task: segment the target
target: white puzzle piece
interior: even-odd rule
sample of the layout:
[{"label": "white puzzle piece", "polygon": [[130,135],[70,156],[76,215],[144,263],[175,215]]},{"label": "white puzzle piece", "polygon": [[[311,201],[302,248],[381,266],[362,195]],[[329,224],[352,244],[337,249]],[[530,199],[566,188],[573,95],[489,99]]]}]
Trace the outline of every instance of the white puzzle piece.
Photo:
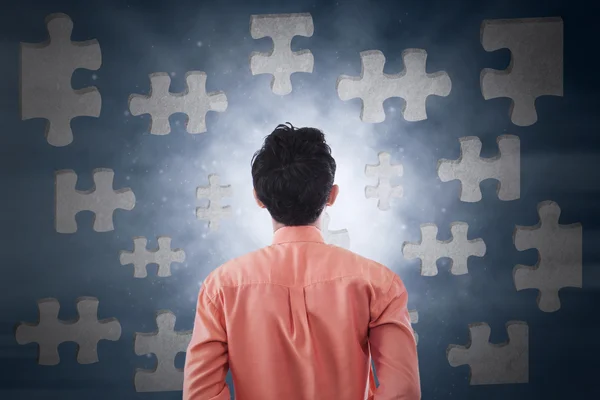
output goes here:
[{"label": "white puzzle piece", "polygon": [[[415,324],[418,323],[419,319],[419,315],[417,310],[409,310],[409,313],[411,324]],[[413,333],[417,344],[418,346],[419,337],[418,333],[413,329]]]},{"label": "white puzzle piece", "polygon": [[169,91],[171,79],[167,73],[156,73],[150,75],[151,87],[150,95],[146,96],[137,94],[131,95],[129,99],[129,108],[132,115],[137,116],[144,114],[151,114],[150,133],[154,135],[165,135],[171,132],[169,117],[175,113],[183,113],[187,115],[186,129],[188,133],[193,134],[203,133],[207,131],[206,122],[206,114],[210,111],[223,112],[227,109],[228,101],[225,93],[221,91],[206,93],[207,74],[198,70],[186,73],[187,90],[180,93],[173,93]]},{"label": "white puzzle piece", "polygon": [[470,366],[470,385],[510,384],[523,383],[528,383],[529,373],[529,336],[528,325],[521,321],[510,321],[506,326],[509,339],[507,343],[493,344],[489,342],[491,327],[485,323],[478,323],[469,325],[470,335],[470,342],[468,346],[450,345],[447,350],[447,358],[451,366],[455,367],[467,364]]},{"label": "white puzzle piece", "polygon": [[563,225],[559,225],[560,209],[557,203],[550,201],[545,201],[538,204],[538,213],[541,221],[535,226],[517,226],[513,236],[515,247],[520,251],[536,248],[539,253],[539,258],[536,266],[517,265],[512,272],[517,291],[528,289],[539,289],[537,303],[540,309],[545,312],[553,312],[559,310],[561,305],[558,293],[561,288],[568,287],[582,288],[582,225],[578,223]]},{"label": "white puzzle piece", "polygon": [[232,213],[231,206],[222,206],[222,199],[225,197],[232,197],[232,190],[231,185],[220,186],[220,177],[215,174],[210,174],[208,178],[209,182],[209,186],[198,187],[196,195],[198,200],[208,199],[209,203],[207,207],[198,207],[196,210],[197,219],[208,221],[208,228],[213,231],[218,230],[220,224],[220,220],[224,218],[231,217]]},{"label": "white puzzle piece", "polygon": [[158,330],[151,333],[135,333],[134,341],[135,353],[139,355],[154,354],[157,359],[157,364],[154,370],[137,369],[134,380],[135,386],[137,392],[148,392],[181,391],[183,388],[183,368],[175,368],[175,359],[178,353],[186,352],[192,335],[192,331],[175,331],[176,316],[170,311],[164,310],[157,313],[156,321]]},{"label": "white puzzle piece", "polygon": [[114,317],[98,321],[97,315],[99,300],[92,297],[82,297],[77,299],[77,305],[78,319],[70,321],[63,321],[58,319],[60,306],[58,300],[53,298],[42,299],[38,301],[39,315],[39,320],[38,324],[23,323],[19,324],[16,330],[16,339],[19,344],[37,343],[39,347],[38,356],[38,364],[43,365],[57,365],[60,361],[58,346],[64,342],[77,342],[77,361],[81,364],[89,364],[98,362],[97,345],[100,340],[106,340],[117,341],[121,335],[121,325]]},{"label": "white puzzle piece", "polygon": [[252,75],[265,74],[273,75],[271,86],[273,93],[280,95],[286,95],[292,92],[291,75],[298,72],[313,73],[314,57],[310,50],[303,50],[295,52],[291,51],[291,41],[294,36],[312,37],[314,30],[312,16],[308,13],[300,13],[298,14],[282,14],[252,15],[250,21],[250,32],[253,39],[260,39],[269,36],[273,42],[273,49],[270,53],[252,52],[249,59]]},{"label": "white puzzle piece", "polygon": [[459,139],[460,143],[461,154],[458,160],[452,160],[442,159],[438,161],[437,171],[441,182],[447,182],[458,179],[461,183],[460,200],[464,202],[479,202],[482,198],[482,193],[480,187],[481,182],[488,179],[498,180],[497,193],[499,199],[505,201],[520,199],[520,141],[518,137],[513,135],[502,135],[497,138],[499,153],[496,157],[488,158],[481,158],[480,154],[482,146],[480,139],[476,137],[463,137]]},{"label": "white puzzle piece", "polygon": [[379,164],[375,165],[366,165],[364,174],[368,177],[373,177],[378,179],[378,184],[375,186],[366,186],[365,191],[365,195],[367,199],[374,198],[378,199],[377,207],[382,211],[386,211],[390,209],[390,200],[393,198],[403,198],[403,187],[399,185],[391,186],[391,179],[395,177],[403,177],[403,166],[400,164],[391,164],[391,155],[385,151],[378,154]]},{"label": "white puzzle piece", "polygon": [[77,69],[99,70],[102,62],[100,46],[96,39],[78,42],[71,42],[73,23],[69,16],[59,13],[50,15],[45,19],[50,39],[42,43],[21,43],[20,84],[20,107],[22,120],[41,118],[48,120],[45,135],[49,144],[58,147],[69,145],[74,139],[70,123],[73,118],[82,116],[99,117],[101,109],[101,96],[96,87],[89,87],[73,90],[71,83],[73,72]]},{"label": "white puzzle piece", "polygon": [[147,277],[147,265],[152,264],[158,264],[158,269],[157,276],[162,277],[167,277],[171,276],[171,263],[181,263],[185,261],[185,252],[181,249],[171,249],[171,237],[162,236],[158,238],[158,249],[148,250],[146,246],[148,241],[145,237],[137,237],[133,238],[134,244],[134,251],[120,251],[120,261],[121,265],[125,265],[134,264],[134,278],[143,278]]},{"label": "white puzzle piece", "polygon": [[434,224],[425,224],[421,225],[421,243],[412,243],[404,242],[402,246],[402,253],[406,259],[412,259],[419,258],[421,261],[421,276],[434,276],[438,274],[438,269],[436,263],[439,258],[451,258],[451,267],[450,272],[454,275],[461,275],[469,273],[467,263],[469,257],[483,257],[486,252],[486,243],[480,238],[468,240],[467,236],[468,232],[468,224],[461,222],[453,222],[451,225],[451,231],[452,239],[445,241],[441,241],[437,240],[438,227]]},{"label": "white puzzle piece", "polygon": [[507,47],[511,53],[510,66],[505,70],[496,70],[488,68],[482,70],[480,80],[481,89],[484,99],[488,100],[502,97],[507,97],[512,99],[509,113],[512,123],[519,126],[529,126],[537,122],[538,117],[535,105],[536,99],[541,96],[563,96],[563,22],[561,18],[551,18],[511,19],[484,20],[481,27],[481,43],[486,51],[491,52]]},{"label": "white puzzle piece", "polygon": [[350,244],[350,240],[349,233],[347,229],[335,230],[329,230],[329,227],[331,219],[328,212],[323,213],[322,226],[321,232],[325,242],[329,244],[344,248],[349,250]]},{"label": "white puzzle piece", "polygon": [[451,89],[451,81],[449,75],[443,71],[430,74],[426,72],[426,65],[427,51],[420,49],[407,49],[402,54],[404,70],[397,74],[384,74],[385,57],[381,51],[377,50],[365,51],[360,53],[362,69],[360,77],[341,75],[338,79],[336,85],[339,98],[344,101],[358,98],[362,99],[361,120],[368,123],[379,123],[385,121],[384,101],[393,97],[399,97],[403,99],[402,115],[406,121],[419,121],[427,119],[426,100],[428,96],[433,95],[444,97],[449,96]]},{"label": "white puzzle piece", "polygon": [[116,209],[130,210],[134,208],[136,199],[132,190],[128,188],[113,190],[113,184],[114,172],[110,169],[101,168],[93,170],[94,187],[90,190],[84,191],[76,190],[77,174],[71,170],[65,170],[57,171],[55,175],[55,188],[56,192],[55,205],[56,219],[55,223],[56,231],[60,233],[73,233],[77,231],[76,214],[82,211],[92,211],[94,215],[93,229],[97,232],[106,232],[114,230],[113,214]]}]

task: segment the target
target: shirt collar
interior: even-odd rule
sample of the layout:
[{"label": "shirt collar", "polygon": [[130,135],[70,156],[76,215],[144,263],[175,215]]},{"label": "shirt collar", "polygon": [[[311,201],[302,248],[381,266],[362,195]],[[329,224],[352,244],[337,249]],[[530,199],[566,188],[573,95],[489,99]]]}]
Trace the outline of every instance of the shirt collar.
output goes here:
[{"label": "shirt collar", "polygon": [[278,229],[274,232],[273,240],[273,244],[278,244],[294,242],[311,242],[324,243],[324,239],[320,229],[315,226],[309,225],[303,226],[285,226]]}]

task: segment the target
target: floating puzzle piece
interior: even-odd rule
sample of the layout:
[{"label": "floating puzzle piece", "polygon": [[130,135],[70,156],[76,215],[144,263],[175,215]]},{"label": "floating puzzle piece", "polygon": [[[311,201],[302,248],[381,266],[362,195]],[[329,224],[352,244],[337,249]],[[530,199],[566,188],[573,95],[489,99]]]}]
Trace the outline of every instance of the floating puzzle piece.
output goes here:
[{"label": "floating puzzle piece", "polygon": [[349,249],[350,245],[350,239],[348,230],[346,229],[337,230],[333,231],[329,230],[329,226],[331,218],[326,211],[323,215],[321,232],[326,243],[347,249]]},{"label": "floating puzzle piece", "polygon": [[100,46],[96,39],[74,43],[70,40],[73,27],[73,23],[69,16],[61,13],[47,15],[46,22],[50,40],[40,43],[20,43],[21,54],[20,105],[22,120],[41,118],[48,120],[45,135],[49,144],[58,147],[66,146],[74,140],[70,124],[73,118],[82,116],[99,117],[101,109],[101,95],[95,86],[74,90],[71,85],[71,80],[74,70],[81,68],[91,70],[98,70],[102,62]]},{"label": "floating puzzle piece", "polygon": [[76,190],[77,174],[71,170],[56,171],[56,201],[55,205],[56,217],[56,231],[60,233],[73,233],[77,231],[76,214],[82,211],[91,211],[95,214],[93,228],[97,232],[106,232],[114,230],[113,219],[113,214],[116,209],[133,210],[136,199],[132,190],[128,188],[113,190],[113,182],[114,174],[113,170],[100,168],[93,171],[94,186],[91,190],[85,191]]},{"label": "floating puzzle piece", "polygon": [[405,100],[401,111],[406,121],[419,121],[427,119],[426,100],[428,96],[433,95],[445,97],[449,95],[451,90],[451,81],[448,74],[443,71],[430,74],[426,73],[426,65],[427,51],[420,49],[407,49],[402,54],[405,69],[397,74],[384,74],[385,57],[381,51],[377,50],[365,51],[360,53],[362,69],[360,77],[342,75],[337,79],[336,88],[340,99],[345,101],[357,98],[362,98],[361,121],[369,123],[379,123],[385,121],[384,101],[393,97],[399,97]]},{"label": "floating puzzle piece", "polygon": [[57,299],[49,298],[38,300],[39,320],[38,324],[20,323],[16,329],[16,339],[19,344],[38,343],[38,365],[57,365],[60,361],[58,346],[64,342],[77,342],[77,361],[81,364],[89,364],[98,362],[97,345],[100,340],[106,340],[117,341],[121,335],[121,325],[114,317],[98,321],[97,316],[99,300],[92,297],[82,297],[77,299],[77,305],[78,319],[70,321],[63,321],[58,319],[60,305]]},{"label": "floating puzzle piece", "polygon": [[196,214],[198,219],[208,221],[208,226],[210,230],[218,230],[221,218],[230,217],[232,214],[231,206],[221,206],[223,197],[232,197],[232,190],[231,185],[220,186],[220,177],[214,173],[208,176],[209,182],[209,186],[202,187],[198,187],[196,195],[198,199],[208,199],[209,201],[208,207],[197,207]]},{"label": "floating puzzle piece", "polygon": [[514,19],[484,20],[481,27],[481,43],[486,51],[491,52],[507,47],[511,52],[511,60],[508,68],[504,70],[496,70],[488,68],[482,70],[480,78],[481,91],[485,100],[503,97],[507,97],[512,99],[509,113],[512,123],[519,126],[528,126],[534,124],[538,119],[535,104],[536,98],[542,96],[563,96],[563,20],[559,18]]},{"label": "floating puzzle piece", "polygon": [[134,244],[134,248],[133,252],[129,251],[121,251],[120,256],[120,261],[121,265],[134,264],[134,277],[139,278],[143,278],[147,277],[147,264],[158,264],[158,270],[157,275],[160,277],[166,277],[171,276],[171,271],[170,267],[173,262],[181,263],[185,261],[185,252],[181,249],[171,250],[171,237],[162,236],[158,238],[158,249],[150,250],[146,248],[148,240],[144,237],[137,237],[133,238]]},{"label": "floating puzzle piece", "polygon": [[434,224],[425,224],[421,225],[421,234],[422,238],[419,244],[404,242],[402,246],[402,252],[405,258],[410,259],[419,258],[421,261],[421,276],[434,276],[438,274],[438,269],[436,263],[439,258],[450,258],[451,267],[450,272],[454,275],[462,275],[468,273],[467,261],[470,256],[483,257],[486,252],[486,245],[481,238],[471,240],[467,240],[468,224],[463,222],[455,222],[451,224],[451,231],[452,239],[445,241],[441,241],[437,240],[438,227]]},{"label": "floating puzzle piece", "polygon": [[157,365],[154,370],[138,369],[135,374],[135,387],[137,392],[148,392],[179,391],[183,389],[183,368],[175,368],[175,358],[179,352],[186,352],[192,335],[192,331],[174,331],[176,318],[172,311],[164,310],[157,313],[156,322],[158,327],[157,331],[150,333],[135,333],[135,353],[138,355],[155,354],[157,359]]},{"label": "floating puzzle piece", "polygon": [[506,384],[523,383],[528,383],[529,373],[529,343],[528,326],[526,322],[518,321],[511,321],[506,325],[509,341],[501,344],[493,344],[489,342],[491,327],[486,323],[478,323],[469,325],[470,335],[470,343],[467,347],[451,344],[447,349],[447,358],[451,366],[455,367],[467,364],[470,366],[470,385]]},{"label": "floating puzzle piece", "polygon": [[186,129],[189,134],[197,134],[206,132],[206,114],[210,111],[224,112],[227,108],[228,102],[226,95],[222,91],[206,93],[206,86],[207,74],[196,70],[186,73],[187,91],[179,93],[169,93],[171,78],[167,73],[160,73],[150,74],[151,88],[150,95],[146,96],[137,94],[131,95],[129,99],[129,107],[132,115],[137,116],[144,114],[151,114],[150,133],[156,135],[165,135],[171,132],[169,117],[175,113],[187,113]]},{"label": "floating puzzle piece", "polygon": [[537,303],[540,309],[545,312],[553,312],[559,310],[561,305],[558,293],[561,288],[568,287],[582,288],[582,225],[578,223],[563,225],[559,225],[560,209],[557,203],[550,201],[545,201],[538,204],[537,210],[541,221],[536,226],[516,226],[513,237],[516,249],[522,251],[535,248],[539,253],[539,258],[536,266],[517,265],[513,271],[513,277],[517,291],[528,289],[539,289]]},{"label": "floating puzzle piece", "polygon": [[[419,318],[418,311],[416,310],[409,310],[409,312],[411,324],[415,324],[418,323]],[[419,337],[418,333],[413,329],[413,333],[417,344],[418,346]]]},{"label": "floating puzzle piece", "polygon": [[391,198],[400,198],[404,195],[402,186],[392,186],[390,182],[393,177],[401,177],[403,174],[403,166],[400,164],[390,164],[391,156],[388,152],[381,152],[378,154],[379,164],[375,165],[366,165],[364,174],[368,177],[374,177],[378,178],[378,182],[377,186],[366,186],[365,191],[365,195],[367,199],[372,198],[378,198],[378,208],[384,211],[390,209],[390,202]]},{"label": "floating puzzle piece", "polygon": [[461,183],[460,200],[464,202],[479,202],[482,198],[480,186],[481,182],[488,179],[498,180],[497,193],[499,199],[505,201],[520,199],[520,141],[518,137],[513,135],[502,135],[497,138],[499,153],[496,157],[488,158],[481,158],[480,154],[482,146],[480,139],[476,137],[464,137],[460,138],[461,155],[458,160],[451,160],[443,159],[439,160],[437,170],[441,182],[447,182],[458,179]]},{"label": "floating puzzle piece", "polygon": [[292,92],[291,75],[298,72],[313,73],[314,57],[310,50],[303,50],[295,52],[291,51],[291,41],[294,36],[312,37],[314,30],[312,16],[308,13],[300,13],[298,14],[286,14],[252,15],[250,21],[250,32],[253,39],[260,39],[266,37],[271,37],[273,44],[273,49],[270,53],[252,52],[250,56],[250,67],[252,75],[265,74],[272,74],[271,89],[276,95],[286,95]]}]

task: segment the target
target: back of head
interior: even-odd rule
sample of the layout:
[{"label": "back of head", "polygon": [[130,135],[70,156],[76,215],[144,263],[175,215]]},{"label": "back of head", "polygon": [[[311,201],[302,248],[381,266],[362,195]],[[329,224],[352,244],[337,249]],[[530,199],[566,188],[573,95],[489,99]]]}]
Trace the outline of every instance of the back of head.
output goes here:
[{"label": "back of head", "polygon": [[326,143],[324,134],[320,129],[306,127],[302,128],[295,128],[288,122],[289,126],[281,124],[277,126],[271,134],[265,138],[262,148],[253,155],[252,162],[252,170],[253,184],[258,198],[265,206],[274,220],[284,225],[291,226],[308,225],[314,223],[323,211],[334,182],[336,167],[335,161],[331,155],[331,149]]}]

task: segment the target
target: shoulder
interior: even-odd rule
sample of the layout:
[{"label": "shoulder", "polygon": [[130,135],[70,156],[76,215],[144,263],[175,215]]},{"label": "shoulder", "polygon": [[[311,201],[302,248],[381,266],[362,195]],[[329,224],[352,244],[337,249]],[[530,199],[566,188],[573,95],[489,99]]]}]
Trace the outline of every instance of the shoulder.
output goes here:
[{"label": "shoulder", "polygon": [[[313,250],[318,252],[318,258],[328,264],[328,270],[323,272],[323,277],[314,274],[313,278],[328,278],[346,276],[360,276],[369,287],[376,293],[382,294],[386,293],[395,285],[399,285],[403,288],[402,282],[397,274],[385,265],[341,247],[319,243]],[[224,287],[234,287],[249,283],[255,283],[271,278],[268,273],[262,273],[261,265],[270,265],[273,257],[277,258],[278,253],[268,246],[232,259],[219,266],[206,277],[203,283],[205,292],[212,298]]]},{"label": "shoulder", "polygon": [[236,257],[222,264],[208,274],[202,283],[205,290],[210,297],[214,297],[220,288],[237,286],[257,280],[256,269],[251,267],[256,266],[258,259],[266,256],[266,248],[262,248],[252,252]]},{"label": "shoulder", "polygon": [[344,268],[348,268],[352,270],[353,274],[362,276],[372,287],[385,291],[390,288],[394,281],[401,281],[398,275],[388,267],[381,263],[360,255],[349,250],[339,247],[331,246],[331,251],[335,253],[337,258],[343,261]]}]

